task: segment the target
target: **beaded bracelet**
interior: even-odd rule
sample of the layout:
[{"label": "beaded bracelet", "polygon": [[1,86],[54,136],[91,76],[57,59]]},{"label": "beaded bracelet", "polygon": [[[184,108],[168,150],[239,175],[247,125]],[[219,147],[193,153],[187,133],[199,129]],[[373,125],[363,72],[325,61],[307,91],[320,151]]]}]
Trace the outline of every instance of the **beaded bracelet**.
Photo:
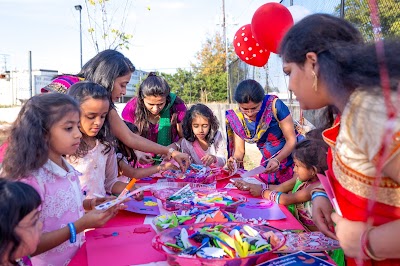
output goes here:
[{"label": "beaded bracelet", "polygon": [[278,192],[276,196],[275,201],[278,205],[279,204],[279,200],[281,195],[282,195],[282,192]]},{"label": "beaded bracelet", "polygon": [[263,189],[261,193],[261,197],[264,199],[268,199],[270,198],[266,198],[264,195],[264,191],[265,192],[269,189]]},{"label": "beaded bracelet", "polygon": [[329,199],[326,192],[323,192],[320,191],[312,193],[312,197],[311,200],[313,200],[317,197],[321,196],[326,198]]},{"label": "beaded bracelet", "polygon": [[269,188],[269,184],[267,183],[262,183],[261,185],[263,190],[266,190],[264,189],[268,190]]},{"label": "beaded bracelet", "polygon": [[68,223],[68,225],[70,232],[70,240],[69,238],[70,243],[75,243],[76,241],[76,229],[73,223]]},{"label": "beaded bracelet", "polygon": [[371,228],[367,228],[362,234],[360,238],[361,245],[361,249],[364,255],[369,258],[376,261],[381,261],[386,259],[384,258],[380,258],[375,256],[372,251],[371,248],[369,241],[369,233],[376,227],[369,227]]},{"label": "beaded bracelet", "polygon": [[274,202],[277,194],[278,192],[274,190],[273,192],[272,190],[269,196],[269,200]]}]

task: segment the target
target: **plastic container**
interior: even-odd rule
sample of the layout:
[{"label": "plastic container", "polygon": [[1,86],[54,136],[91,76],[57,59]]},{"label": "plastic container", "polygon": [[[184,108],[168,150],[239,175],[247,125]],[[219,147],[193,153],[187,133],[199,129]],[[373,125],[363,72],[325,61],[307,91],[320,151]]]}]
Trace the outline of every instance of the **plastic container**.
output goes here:
[{"label": "plastic container", "polygon": [[[192,219],[184,222],[175,225],[175,224],[170,223],[168,228],[163,228],[165,227],[160,226],[160,221],[163,220],[167,220],[174,216],[178,216],[183,212],[181,211],[175,211],[175,212],[163,214],[156,216],[152,221],[154,225],[157,229],[158,231],[162,231],[167,229],[176,227],[180,225],[195,224],[200,222],[196,222],[197,220],[197,216],[191,215],[190,216],[194,217],[193,221]],[[228,213],[231,215],[228,217],[233,217],[234,219],[230,221],[235,222],[247,222],[245,221],[247,220],[240,216],[235,216],[235,214],[233,213]],[[227,212],[222,210],[222,214],[227,214]],[[179,218],[178,221],[179,223]]]},{"label": "plastic container", "polygon": [[[211,259],[201,258],[197,256],[191,257],[178,255],[166,248],[164,244],[165,242],[174,243],[176,242],[176,237],[180,232],[182,228],[185,228],[188,232],[193,230],[196,231],[205,226],[214,225],[218,224],[195,224],[193,225],[183,225],[163,231],[158,234],[153,238],[152,243],[153,248],[167,256],[167,261],[169,265],[178,266],[199,266],[203,265],[216,266],[252,266],[266,261],[275,257],[273,252],[279,249],[284,245],[286,240],[283,234],[275,229],[264,225],[252,225],[250,226],[261,233],[272,231],[277,236],[278,240],[276,244],[272,248],[272,250],[242,258],[231,258]],[[231,227],[238,226],[243,226],[245,223],[233,222],[225,223],[222,225]]]},{"label": "plastic container", "polygon": [[217,192],[216,188],[212,185],[200,184],[195,183],[173,182],[161,182],[156,184],[156,186],[153,186],[151,190],[154,196],[160,200],[161,200],[163,208],[168,211],[185,210],[195,207],[202,209],[206,209],[212,207],[218,207],[222,210],[230,212],[235,213],[237,209],[241,202],[245,202],[248,200],[245,196],[231,192],[227,192],[230,196],[234,197],[234,201],[238,203],[230,205],[207,206],[199,204],[191,203],[176,203],[167,199],[180,189],[189,184],[189,185],[194,192],[204,194],[209,194]]},{"label": "plastic container", "polygon": [[203,168],[203,171],[193,170],[189,170],[188,169],[189,173],[181,174],[183,173],[179,170],[170,170],[164,171],[161,175],[169,181],[167,182],[186,182],[202,184],[212,184],[216,183],[216,177],[212,170],[209,168]]}]

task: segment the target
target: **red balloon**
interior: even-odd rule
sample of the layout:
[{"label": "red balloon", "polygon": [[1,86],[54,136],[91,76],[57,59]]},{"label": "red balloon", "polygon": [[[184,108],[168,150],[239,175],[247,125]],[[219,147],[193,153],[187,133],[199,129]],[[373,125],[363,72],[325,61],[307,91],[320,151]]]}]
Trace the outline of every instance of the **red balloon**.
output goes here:
[{"label": "red balloon", "polygon": [[254,14],[252,18],[251,26],[253,34],[258,43],[264,48],[274,53],[278,53],[279,45],[284,36],[289,29],[294,23],[293,18],[290,12],[284,5],[277,3],[267,3],[258,8]]},{"label": "red balloon", "polygon": [[239,58],[247,64],[255,66],[260,67],[264,66],[267,62],[270,56],[270,52],[261,47],[256,41],[252,33],[250,23],[241,27],[236,33],[234,37],[234,41],[233,42],[235,51]]}]

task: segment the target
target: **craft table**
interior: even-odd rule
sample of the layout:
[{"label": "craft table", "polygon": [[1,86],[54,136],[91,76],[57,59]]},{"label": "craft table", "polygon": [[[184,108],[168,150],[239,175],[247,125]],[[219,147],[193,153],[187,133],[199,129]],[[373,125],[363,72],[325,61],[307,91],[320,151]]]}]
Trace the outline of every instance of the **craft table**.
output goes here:
[{"label": "craft table", "polygon": [[[120,211],[118,214],[107,223],[106,223],[104,227],[115,227],[143,224],[147,215],[140,214],[124,211]],[[286,219],[271,221],[270,220],[268,224],[279,229],[285,230],[289,229],[294,230],[300,230],[305,229],[299,222],[288,210],[284,205],[279,205],[281,209],[284,213],[286,215]],[[88,265],[86,246],[85,242],[68,265],[71,266],[84,266]],[[217,188],[224,188],[229,181],[229,179],[225,179],[217,182]],[[249,193],[237,190],[237,192],[248,197],[252,197]],[[137,254],[137,256],[146,256],[146,254]],[[166,265],[168,264],[157,263],[156,265]]]}]

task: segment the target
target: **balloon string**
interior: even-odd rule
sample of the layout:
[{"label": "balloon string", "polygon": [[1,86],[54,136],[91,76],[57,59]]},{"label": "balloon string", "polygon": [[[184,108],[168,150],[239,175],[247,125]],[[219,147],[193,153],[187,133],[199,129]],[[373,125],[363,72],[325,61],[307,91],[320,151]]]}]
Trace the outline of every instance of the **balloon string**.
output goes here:
[{"label": "balloon string", "polygon": [[[384,164],[389,156],[390,152],[389,148],[392,142],[396,123],[396,115],[397,111],[391,100],[391,96],[390,79],[385,57],[384,45],[380,23],[378,6],[376,0],[369,0],[370,17],[372,24],[375,43],[377,60],[378,62],[379,72],[381,83],[382,91],[386,108],[387,120],[381,142],[381,146],[378,155],[376,177],[373,184],[371,196],[368,201],[367,214],[367,227],[373,226],[372,212],[376,202],[379,186],[381,183],[383,175],[383,170]],[[358,265],[363,265],[363,261],[359,259],[357,262]],[[362,252],[360,248],[360,254],[359,258],[362,258]],[[398,100],[400,100],[400,92],[398,95]]]}]

